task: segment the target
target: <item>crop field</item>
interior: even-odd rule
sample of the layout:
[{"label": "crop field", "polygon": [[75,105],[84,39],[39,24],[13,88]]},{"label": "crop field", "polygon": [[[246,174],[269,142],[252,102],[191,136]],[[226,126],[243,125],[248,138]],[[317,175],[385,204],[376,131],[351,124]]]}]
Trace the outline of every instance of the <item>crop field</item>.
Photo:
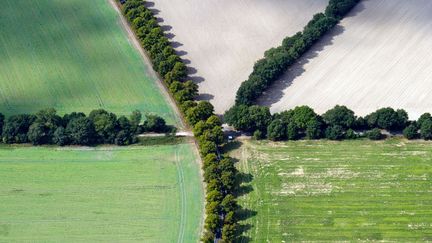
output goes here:
[{"label": "crop field", "polygon": [[358,115],[365,115],[382,107],[402,108],[407,110],[411,119],[417,119],[422,113],[431,111],[432,103],[432,92],[431,88],[432,72],[432,50],[431,46],[432,40],[432,1],[426,0],[414,0],[410,1],[400,0],[361,1],[355,9],[332,31],[324,38],[295,65],[291,69],[288,73],[277,82],[261,100],[261,104],[270,106],[273,113],[289,109],[299,105],[308,105],[314,108],[317,112],[322,113],[338,104],[347,106],[354,110]]},{"label": "crop field", "polygon": [[432,241],[432,143],[416,141],[412,142],[400,139],[390,139],[377,142],[362,140],[336,142],[324,141],[303,141],[280,143],[245,141],[241,148],[233,152],[240,160],[238,166],[241,171],[252,178],[242,184],[243,191],[247,193],[240,198],[240,204],[246,208],[248,217],[243,223],[248,230],[244,233],[245,237],[249,237],[255,242],[300,242],[323,241],[364,241],[409,242]]},{"label": "crop field", "polygon": [[0,242],[197,242],[200,236],[203,207],[203,193],[197,160],[191,144],[179,144],[181,145],[144,147],[140,146],[120,147],[102,147],[92,148],[70,147],[66,148],[48,147],[0,146]]},{"label": "crop field", "polygon": [[170,106],[157,83],[157,79],[152,70],[145,62],[122,27],[119,15],[107,0],[96,0],[92,1],[82,0],[40,0],[36,1],[16,0],[4,0],[0,9],[0,111],[7,114],[26,113],[53,106],[61,113],[76,111],[88,112],[97,108],[104,108],[118,114],[127,114],[136,109],[145,113],[152,112],[161,115],[171,124],[180,123],[179,118]]},{"label": "crop field", "polygon": [[206,100],[210,100],[215,107],[216,113],[222,113],[234,104],[236,92],[242,82],[247,79],[252,70],[254,64],[258,59],[263,57],[266,50],[272,47],[279,45],[286,36],[293,35],[304,27],[314,14],[324,10],[329,0],[221,0],[217,1],[203,0],[153,0],[151,8],[156,10],[157,16],[161,19],[165,29],[169,32],[178,52],[190,67],[189,73],[193,80],[199,84],[200,98]]}]

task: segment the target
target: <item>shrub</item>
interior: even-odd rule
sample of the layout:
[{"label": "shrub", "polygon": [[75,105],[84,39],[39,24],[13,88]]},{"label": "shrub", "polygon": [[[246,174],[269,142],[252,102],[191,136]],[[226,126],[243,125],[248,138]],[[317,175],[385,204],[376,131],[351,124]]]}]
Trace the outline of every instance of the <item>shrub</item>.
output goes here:
[{"label": "shrub", "polygon": [[349,109],[345,106],[341,106],[337,105],[335,107],[329,110],[325,113],[322,116],[324,121],[329,125],[338,125],[344,127],[345,129],[352,128],[354,127],[356,120],[356,118],[353,111]]},{"label": "shrub", "polygon": [[340,140],[344,138],[345,138],[345,131],[343,127],[339,125],[334,125],[327,127],[327,129],[325,131],[326,138],[332,140]]},{"label": "shrub", "polygon": [[263,133],[264,132],[259,131],[261,130],[256,130],[253,134],[253,139],[258,140],[260,140],[264,138],[265,137]]},{"label": "shrub", "polygon": [[325,14],[330,17],[337,18],[335,19],[340,19],[346,15],[350,10],[356,6],[356,4],[361,0],[330,0],[330,1],[327,7],[326,6]]},{"label": "shrub", "polygon": [[422,120],[422,124],[420,128],[420,132],[421,138],[425,139],[426,140],[431,140],[432,138],[432,119],[427,119],[423,121]]},{"label": "shrub", "polygon": [[403,134],[405,138],[410,139],[414,139],[418,138],[419,134],[418,131],[418,127],[414,124],[412,124],[408,126],[403,130]]},{"label": "shrub", "polygon": [[407,112],[403,110],[399,110],[395,111],[394,109],[390,108],[382,108],[370,114],[371,115],[366,116],[366,120],[367,120],[370,127],[375,127],[388,130],[391,131],[403,130],[405,128],[408,121],[408,116]]},{"label": "shrub", "polygon": [[380,140],[384,138],[383,134],[382,134],[380,129],[376,128],[375,128],[371,130],[366,133],[366,136],[371,140]]},{"label": "shrub", "polygon": [[276,141],[283,140],[287,138],[287,128],[285,123],[280,119],[274,119],[269,125],[267,129],[267,135],[270,140]]},{"label": "shrub", "polygon": [[348,129],[345,134],[345,138],[348,139],[355,139],[359,138],[359,135],[352,129]]}]

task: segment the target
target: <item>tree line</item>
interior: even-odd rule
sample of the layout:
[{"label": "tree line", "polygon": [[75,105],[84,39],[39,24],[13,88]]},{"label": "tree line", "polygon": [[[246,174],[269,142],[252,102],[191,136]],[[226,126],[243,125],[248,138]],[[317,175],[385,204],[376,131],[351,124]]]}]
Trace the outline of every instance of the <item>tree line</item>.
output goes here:
[{"label": "tree line", "polygon": [[305,53],[323,36],[339,22],[360,0],[331,0],[326,8],[325,13],[319,13],[314,15],[312,20],[305,26],[302,32],[298,32],[293,36],[285,38],[282,42],[281,46],[267,50],[264,55],[264,57],[256,62],[251,73],[246,81],[242,83],[236,94],[236,105],[252,105],[257,97],[260,97],[265,90],[276,80],[283,74]]},{"label": "tree line", "polygon": [[416,121],[409,121],[407,112],[402,109],[395,110],[391,108],[382,108],[364,117],[356,117],[353,111],[344,106],[337,105],[320,116],[311,108],[307,106],[299,106],[287,111],[278,113],[271,115],[268,107],[256,106],[237,105],[230,109],[225,115],[225,121],[236,129],[248,133],[253,134],[254,138],[259,139],[267,138],[274,141],[306,139],[317,139],[326,138],[331,140],[354,139],[362,137],[367,137],[373,140],[383,139],[384,136],[381,131],[386,130],[390,132],[402,132],[407,139],[412,139],[421,138],[428,140],[432,140],[432,118],[430,113],[425,113]]},{"label": "tree line", "polygon": [[225,242],[234,242],[238,228],[236,211],[238,206],[233,192],[237,173],[233,160],[227,156],[220,154],[220,148],[224,142],[224,137],[221,120],[215,115],[213,106],[207,101],[196,101],[198,86],[191,81],[187,80],[187,73],[185,65],[175,51],[170,42],[163,32],[152,12],[145,5],[145,0],[128,0],[122,6],[122,12],[129,22],[144,48],[151,58],[154,68],[163,79],[171,94],[179,106],[181,111],[188,123],[192,128],[203,160],[202,169],[204,173],[204,179],[206,183],[205,232],[202,237],[203,242],[214,242],[215,238]]},{"label": "tree line", "polygon": [[25,114],[13,115],[6,118],[0,112],[0,136],[3,143],[11,144],[30,143],[34,145],[42,145],[53,144],[61,146],[70,145],[87,145],[105,144],[128,145],[135,143],[137,140],[136,135],[143,132],[170,132],[174,128],[167,126],[164,119],[158,116],[150,114],[146,115],[146,120],[142,123],[142,114],[138,111],[134,111],[129,117],[123,116],[118,117],[114,114],[102,109],[92,110],[89,115],[79,112],[74,112],[61,116],[57,114],[56,110],[52,108],[48,108],[40,111],[34,114]]}]

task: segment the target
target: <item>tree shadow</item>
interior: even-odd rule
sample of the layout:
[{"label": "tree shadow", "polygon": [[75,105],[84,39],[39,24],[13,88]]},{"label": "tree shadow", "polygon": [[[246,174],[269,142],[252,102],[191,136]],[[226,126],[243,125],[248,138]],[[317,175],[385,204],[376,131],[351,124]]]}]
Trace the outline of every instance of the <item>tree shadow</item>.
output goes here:
[{"label": "tree shadow", "polygon": [[190,76],[187,78],[197,84],[204,82],[206,80],[202,77],[198,76]]},{"label": "tree shadow", "polygon": [[[236,140],[225,144],[222,148],[222,152],[224,153],[228,153],[235,150],[239,149],[243,144],[241,141]],[[236,159],[235,159],[235,160],[239,161]],[[241,173],[240,171],[239,174]]]},{"label": "tree shadow", "polygon": [[278,102],[285,96],[284,91],[287,88],[292,85],[293,81],[300,76],[306,71],[304,67],[307,64],[314,58],[317,57],[320,52],[324,50],[325,47],[330,46],[333,42],[334,38],[344,32],[344,26],[338,25],[331,30],[329,34],[325,35],[321,40],[314,44],[310,50],[308,51],[294,64],[277,80],[258,98],[257,102],[259,105],[270,106],[273,104]]},{"label": "tree shadow", "polygon": [[214,99],[214,95],[206,93],[203,93],[199,94],[196,98],[197,100],[204,101],[209,101]]},{"label": "tree shadow", "polygon": [[[257,100],[257,104],[266,106],[270,106],[280,101],[285,95],[283,91],[290,87],[295,79],[300,76],[306,71],[304,67],[307,64],[328,46],[332,45],[335,38],[345,32],[345,27],[340,23],[339,23],[316,43],[312,46],[310,50],[303,54],[297,62],[288,68],[284,75],[283,75],[270,86]],[[364,3],[361,2],[348,14],[346,16],[342,21],[346,19],[351,18],[356,16],[365,9]]]}]

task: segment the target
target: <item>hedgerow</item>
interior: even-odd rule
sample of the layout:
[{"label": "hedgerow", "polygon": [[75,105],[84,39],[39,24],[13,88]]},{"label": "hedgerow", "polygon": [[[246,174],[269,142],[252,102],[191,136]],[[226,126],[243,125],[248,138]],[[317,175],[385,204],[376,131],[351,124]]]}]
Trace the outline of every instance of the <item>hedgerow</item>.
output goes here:
[{"label": "hedgerow", "polygon": [[324,13],[319,13],[313,16],[313,18],[305,27],[302,32],[298,32],[293,36],[285,38],[280,46],[266,51],[264,57],[256,62],[248,79],[242,83],[236,95],[236,105],[252,105],[256,98],[260,96],[271,84],[287,71],[289,67],[293,64],[319,40],[323,36],[339,22],[360,0],[331,0]]},{"label": "hedgerow", "polygon": [[235,213],[237,205],[233,192],[237,171],[231,158],[225,157],[219,153],[219,147],[224,143],[224,139],[220,119],[215,115],[213,106],[208,102],[195,100],[198,93],[198,88],[196,84],[187,80],[187,71],[186,66],[175,52],[169,40],[164,34],[152,12],[145,5],[145,0],[128,0],[122,7],[123,14],[128,20],[140,42],[151,58],[154,70],[160,75],[172,96],[176,101],[185,119],[192,128],[203,160],[204,181],[206,182],[206,208],[205,231],[202,237],[203,242],[214,242],[215,238],[221,239],[225,242],[233,242],[237,228],[237,222]]},{"label": "hedgerow", "polygon": [[87,116],[83,113],[74,112],[60,117],[53,108],[48,108],[40,111],[35,114],[23,114],[10,116],[6,119],[0,112],[0,133],[1,141],[9,144],[18,143],[31,143],[34,145],[40,145],[53,144],[61,146],[70,145],[87,145],[106,144],[127,145],[135,143],[137,140],[136,135],[143,132],[155,132],[164,133],[172,131],[172,127],[167,126],[164,119],[155,115],[146,115],[146,120],[141,125],[142,116],[139,111],[135,111],[128,117],[122,116],[118,117],[114,114],[102,109],[94,110]]}]

